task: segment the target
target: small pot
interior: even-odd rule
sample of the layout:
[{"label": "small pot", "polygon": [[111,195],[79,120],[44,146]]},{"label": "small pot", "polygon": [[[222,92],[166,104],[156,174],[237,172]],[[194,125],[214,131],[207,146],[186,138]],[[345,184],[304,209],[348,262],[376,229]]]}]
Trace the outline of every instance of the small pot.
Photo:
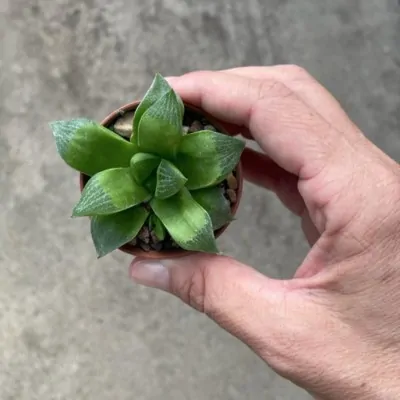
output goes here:
[{"label": "small pot", "polygon": [[[174,249],[158,251],[153,250],[147,251],[142,250],[139,246],[134,246],[130,244],[126,244],[119,248],[119,250],[131,255],[138,257],[152,259],[178,258],[194,253],[183,249]],[[198,119],[205,118],[210,124],[214,126],[217,131],[231,136],[234,134],[230,130],[229,125],[225,124],[202,110],[190,104],[184,103],[185,107],[185,113],[189,112],[196,115]],[[113,125],[113,123],[127,112],[135,110],[141,102],[136,101],[123,106],[113,112],[104,119],[100,124],[106,127]],[[231,214],[233,217],[236,213],[241,199],[243,187],[243,172],[240,160],[234,170],[238,185],[236,192],[236,202],[231,207]],[[84,174],[80,173],[80,188],[81,192],[88,181],[90,177]],[[229,223],[214,232],[216,239],[226,230],[229,225]]]}]

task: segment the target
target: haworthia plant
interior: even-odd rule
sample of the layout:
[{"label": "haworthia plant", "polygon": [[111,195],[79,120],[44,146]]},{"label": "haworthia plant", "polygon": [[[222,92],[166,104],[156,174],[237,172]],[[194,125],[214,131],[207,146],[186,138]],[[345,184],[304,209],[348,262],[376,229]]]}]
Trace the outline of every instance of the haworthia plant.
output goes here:
[{"label": "haworthia plant", "polygon": [[232,220],[229,201],[225,198],[220,184],[237,166],[245,144],[242,140],[209,130],[187,134],[183,128],[184,105],[181,99],[162,76],[158,74],[133,115],[131,140],[126,140],[107,128],[85,118],[57,121],[50,124],[55,140],[58,153],[69,166],[90,177],[73,212],[74,217],[91,216],[91,234],[98,256],[102,257],[134,239],[146,223],[159,240],[163,241],[168,233],[183,250],[218,253],[214,232]]}]

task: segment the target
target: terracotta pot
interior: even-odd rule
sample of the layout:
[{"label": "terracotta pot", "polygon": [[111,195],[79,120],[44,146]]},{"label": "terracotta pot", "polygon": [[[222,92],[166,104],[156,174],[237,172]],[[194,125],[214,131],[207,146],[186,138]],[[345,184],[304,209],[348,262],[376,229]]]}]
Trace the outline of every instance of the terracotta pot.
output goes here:
[{"label": "terracotta pot", "polygon": [[[156,259],[174,258],[186,256],[186,255],[194,253],[189,251],[181,249],[175,249],[158,251],[152,250],[147,252],[136,246],[129,244],[127,244],[118,249],[124,252],[137,257]],[[233,135],[229,128],[229,125],[222,122],[216,119],[212,116],[198,108],[189,104],[185,103],[185,109],[205,118],[220,132],[229,135]],[[124,106],[113,112],[104,119],[101,124],[106,127],[110,126],[114,122],[123,115],[124,112],[134,111],[140,103],[139,101],[135,101]],[[238,188],[236,192],[237,196],[237,200],[231,207],[231,213],[233,217],[237,210],[241,199],[243,187],[243,174],[241,161],[235,168],[236,177],[238,184]],[[81,173],[80,176],[80,190],[82,191],[89,178],[90,177]],[[215,238],[219,237],[227,228],[229,223],[216,231],[215,232]]]}]

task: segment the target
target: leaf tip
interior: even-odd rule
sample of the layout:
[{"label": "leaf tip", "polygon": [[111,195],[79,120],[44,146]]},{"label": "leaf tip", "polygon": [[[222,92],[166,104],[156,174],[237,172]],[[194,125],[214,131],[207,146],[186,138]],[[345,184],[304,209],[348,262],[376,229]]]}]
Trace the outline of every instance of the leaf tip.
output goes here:
[{"label": "leaf tip", "polygon": [[48,122],[49,127],[53,130],[54,130],[54,127],[57,123],[57,121],[52,121]]},{"label": "leaf tip", "polygon": [[160,72],[156,72],[154,76],[154,80],[159,80],[163,81],[164,84],[166,84],[166,86],[170,87],[169,83],[168,82],[165,78]]},{"label": "leaf tip", "polygon": [[60,127],[65,121],[56,120],[54,121],[50,121],[48,124],[52,132],[53,137],[57,139],[60,134]]},{"label": "leaf tip", "polygon": [[61,125],[66,123],[69,121],[63,120],[54,120],[47,123],[49,124],[50,128],[54,130],[55,129]]},{"label": "leaf tip", "polygon": [[211,237],[210,239],[206,246],[205,246],[200,250],[199,248],[199,251],[201,251],[208,254],[219,254],[219,251],[214,234],[211,240]]},{"label": "leaf tip", "polygon": [[81,207],[81,202],[78,202],[78,203],[73,209],[71,217],[72,218],[87,216],[85,212],[84,208]]},{"label": "leaf tip", "polygon": [[221,254],[222,254],[218,248],[218,247],[216,244],[212,252],[214,254],[220,255]]},{"label": "leaf tip", "polygon": [[96,253],[96,257],[98,261],[99,260],[103,258],[104,258],[105,255],[107,255],[107,253],[101,251],[97,251]]}]

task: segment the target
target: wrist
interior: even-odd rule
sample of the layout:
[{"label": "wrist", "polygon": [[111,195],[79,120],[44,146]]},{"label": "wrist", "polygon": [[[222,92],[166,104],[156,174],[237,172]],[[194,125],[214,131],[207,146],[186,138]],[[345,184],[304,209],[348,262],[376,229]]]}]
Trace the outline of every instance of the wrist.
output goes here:
[{"label": "wrist", "polygon": [[333,361],[329,369],[325,369],[324,374],[317,376],[307,385],[301,385],[317,400],[400,400],[400,358],[394,353],[384,355],[385,349],[380,349],[381,354],[376,357],[377,351],[370,348],[369,355],[365,356],[366,353],[358,353],[360,356],[357,362],[351,362],[347,356],[347,361],[343,357],[341,365]]},{"label": "wrist", "polygon": [[343,385],[343,390],[336,390],[334,394],[319,398],[317,396],[316,400],[391,400],[396,400],[400,399],[400,374],[397,372],[400,371],[400,360],[396,366],[394,362],[385,364],[386,365],[380,368],[377,363],[371,372],[362,375],[362,377],[357,379],[357,373],[351,379],[347,379],[347,385]]}]

